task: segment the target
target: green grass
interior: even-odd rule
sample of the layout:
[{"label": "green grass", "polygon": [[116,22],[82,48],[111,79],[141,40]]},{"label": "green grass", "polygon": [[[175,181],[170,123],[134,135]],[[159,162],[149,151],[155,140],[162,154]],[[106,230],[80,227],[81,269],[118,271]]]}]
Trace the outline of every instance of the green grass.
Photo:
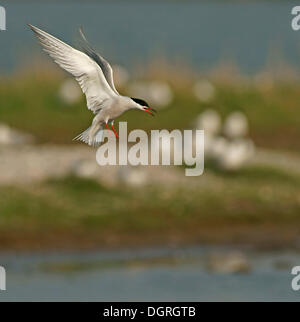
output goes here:
[{"label": "green grass", "polygon": [[[22,245],[28,243],[27,238],[34,235],[33,242],[43,239],[54,241],[63,236],[82,236],[86,239],[93,238],[115,239],[131,238],[138,235],[142,241],[147,235],[149,240],[155,242],[158,236],[182,236],[187,240],[193,235],[195,240],[204,234],[206,228],[214,230],[216,238],[220,235],[219,227],[230,229],[238,225],[244,225],[256,228],[262,225],[276,226],[279,230],[283,227],[288,226],[294,229],[300,225],[300,179],[298,175],[277,169],[260,166],[244,168],[237,172],[227,173],[221,172],[208,162],[205,166],[204,175],[198,178],[190,178],[189,185],[171,186],[150,186],[142,189],[116,188],[108,188],[93,180],[87,180],[70,177],[24,186],[0,186],[0,245],[13,245],[13,240],[19,238]],[[299,84],[278,83],[273,88],[266,90],[250,85],[216,83],[216,98],[207,104],[197,102],[188,86],[173,84],[175,97],[172,104],[159,112],[155,119],[137,111],[131,111],[122,116],[118,121],[128,121],[128,130],[142,128],[147,131],[155,129],[191,128],[196,116],[207,108],[215,108],[224,119],[231,111],[241,110],[247,115],[250,123],[250,133],[256,144],[263,147],[299,151],[300,147],[300,88]],[[72,144],[72,138],[88,126],[93,116],[85,106],[85,98],[75,105],[66,105],[61,102],[57,94],[63,76],[49,73],[32,73],[0,80],[0,121],[29,132],[35,135],[40,143],[50,142],[61,144]],[[80,244],[81,239],[74,242]]]},{"label": "green grass", "polygon": [[[219,111],[223,118],[231,112],[237,110],[242,110],[249,118],[251,134],[257,144],[265,147],[298,151],[300,147],[300,114],[299,110],[300,88],[299,83],[279,83],[267,91],[260,89],[254,85],[242,86],[238,84],[232,85],[224,85],[224,83],[216,83],[216,98],[208,104],[198,102],[188,88],[174,85],[175,99],[169,107],[159,112],[155,119],[137,111],[131,111],[122,116],[119,121],[128,120],[128,130],[136,128],[142,128],[148,131],[152,129],[159,129],[190,128],[197,115],[206,108],[213,108]],[[79,103],[71,105],[64,104],[57,95],[59,86],[62,81],[62,76],[43,73],[37,74],[31,73],[26,75],[0,80],[0,117],[1,121],[32,133],[37,137],[39,142],[71,143],[72,138],[88,126],[93,117],[92,113],[86,109],[84,96]],[[126,88],[122,92],[126,95]]]},{"label": "green grass", "polygon": [[300,183],[299,177],[274,169],[268,169],[256,167],[243,170],[239,173],[230,175],[226,174],[216,174],[207,169],[206,175],[207,179],[205,186],[197,184],[196,179],[191,187],[147,187],[143,189],[109,189],[92,180],[69,177],[59,180],[52,180],[35,186],[25,187],[0,187],[0,231],[41,231],[50,232],[58,229],[65,232],[77,230],[102,234],[138,234],[149,233],[162,234],[174,231],[195,231],[203,225],[225,222],[229,225],[234,224],[281,223],[300,224],[300,205],[299,201]]}]

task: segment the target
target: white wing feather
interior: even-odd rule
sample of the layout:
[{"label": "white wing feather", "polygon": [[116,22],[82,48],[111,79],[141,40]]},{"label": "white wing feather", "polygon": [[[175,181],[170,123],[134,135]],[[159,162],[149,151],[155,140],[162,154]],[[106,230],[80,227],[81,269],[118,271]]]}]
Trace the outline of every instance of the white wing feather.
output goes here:
[{"label": "white wing feather", "polygon": [[75,77],[86,96],[88,109],[96,113],[100,110],[103,101],[117,95],[109,85],[99,65],[84,53],[73,48],[60,40],[49,34],[31,25],[28,26],[33,30],[44,49],[54,60],[58,65]]}]

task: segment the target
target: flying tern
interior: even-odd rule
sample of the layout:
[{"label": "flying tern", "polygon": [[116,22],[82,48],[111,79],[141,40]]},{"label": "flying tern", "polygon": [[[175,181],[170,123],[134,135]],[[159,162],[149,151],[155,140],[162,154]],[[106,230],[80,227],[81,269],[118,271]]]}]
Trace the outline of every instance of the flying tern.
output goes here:
[{"label": "flying tern", "polygon": [[133,109],[141,110],[153,115],[156,111],[147,104],[144,100],[120,95],[116,89],[114,84],[112,68],[108,62],[91,47],[83,33],[80,27],[80,34],[82,39],[81,50],[78,50],[40,29],[29,24],[30,29],[34,32],[43,48],[54,60],[59,66],[74,76],[86,97],[87,106],[95,115],[91,126],[81,134],[74,138],[74,140],[79,140],[91,146],[99,145],[102,141],[105,128],[110,132],[108,125],[110,125],[117,139],[118,135],[114,127],[114,120],[127,111]]}]

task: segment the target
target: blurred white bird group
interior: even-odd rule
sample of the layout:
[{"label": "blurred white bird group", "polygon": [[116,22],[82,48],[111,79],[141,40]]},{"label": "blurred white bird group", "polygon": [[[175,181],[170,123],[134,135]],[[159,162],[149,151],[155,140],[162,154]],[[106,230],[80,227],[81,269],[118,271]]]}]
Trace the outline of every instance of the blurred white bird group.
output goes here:
[{"label": "blurred white bird group", "polygon": [[242,112],[236,111],[230,114],[225,120],[223,124],[222,123],[221,118],[217,111],[209,109],[199,115],[196,121],[196,129],[203,129],[205,133],[205,158],[211,160],[221,169],[231,171],[237,170],[244,166],[255,154],[255,147],[253,141],[247,137],[249,130],[248,120]]}]

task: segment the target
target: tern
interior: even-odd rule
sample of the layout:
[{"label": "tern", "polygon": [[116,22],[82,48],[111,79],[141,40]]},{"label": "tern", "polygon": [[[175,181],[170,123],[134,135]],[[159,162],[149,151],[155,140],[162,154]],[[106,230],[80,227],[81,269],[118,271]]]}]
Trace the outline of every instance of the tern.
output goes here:
[{"label": "tern", "polygon": [[125,112],[132,109],[142,110],[153,116],[156,111],[147,104],[144,100],[120,95],[116,89],[114,84],[112,68],[108,62],[91,47],[83,33],[82,28],[79,29],[82,40],[81,50],[76,49],[35,26],[28,24],[37,37],[44,50],[50,55],[59,66],[75,77],[86,97],[87,106],[95,115],[91,126],[86,130],[74,138],[74,140],[79,140],[91,146],[95,146],[101,144],[105,128],[111,133],[108,126],[110,124],[116,138],[119,138],[114,126],[114,120],[120,116]]}]

